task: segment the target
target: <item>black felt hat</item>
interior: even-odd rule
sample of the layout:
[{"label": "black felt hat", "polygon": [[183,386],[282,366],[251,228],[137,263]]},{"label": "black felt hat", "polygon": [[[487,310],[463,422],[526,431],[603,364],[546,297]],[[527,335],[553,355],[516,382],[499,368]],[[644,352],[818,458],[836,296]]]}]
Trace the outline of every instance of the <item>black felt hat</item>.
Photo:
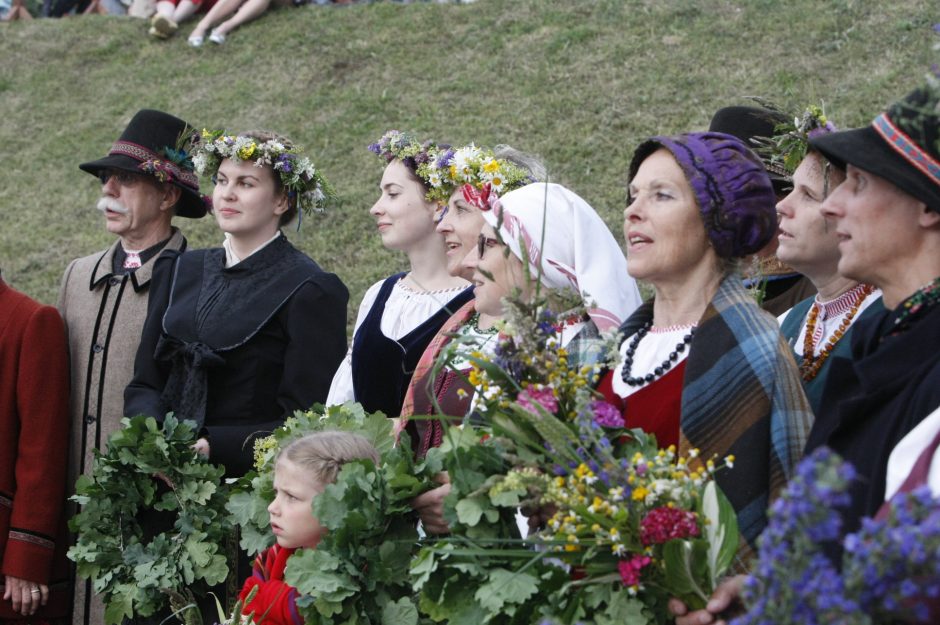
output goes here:
[{"label": "black felt hat", "polygon": [[136,113],[120,137],[112,146],[106,157],[79,165],[80,169],[97,176],[103,169],[117,169],[150,175],[163,182],[168,182],[180,188],[182,192],[175,208],[175,214],[183,217],[200,218],[206,214],[206,207],[199,192],[198,178],[194,172],[191,158],[179,146],[192,129],[186,122],[176,117],[157,110],[143,109]]},{"label": "black felt hat", "polygon": [[[754,151],[756,147],[755,138],[774,138],[776,126],[788,121],[785,115],[777,111],[757,107],[745,106],[730,106],[718,110],[714,115],[710,124],[709,131],[729,134],[738,138]],[[791,184],[791,178],[781,163],[771,163],[768,158],[760,157],[769,175],[777,193],[785,191]]]},{"label": "black felt hat", "polygon": [[810,145],[839,167],[850,164],[887,180],[903,191],[923,202],[933,211],[940,212],[940,108],[940,88],[923,87],[914,91],[876,117],[871,126],[822,135],[810,140]]}]

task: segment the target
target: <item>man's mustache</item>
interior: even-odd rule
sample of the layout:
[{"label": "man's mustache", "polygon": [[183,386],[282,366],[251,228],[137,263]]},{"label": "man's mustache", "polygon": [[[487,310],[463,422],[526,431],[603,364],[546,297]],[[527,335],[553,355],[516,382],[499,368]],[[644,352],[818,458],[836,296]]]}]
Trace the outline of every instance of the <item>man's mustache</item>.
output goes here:
[{"label": "man's mustache", "polygon": [[130,210],[114,198],[102,197],[97,201],[97,209],[103,212],[110,211],[122,214],[127,214]]}]

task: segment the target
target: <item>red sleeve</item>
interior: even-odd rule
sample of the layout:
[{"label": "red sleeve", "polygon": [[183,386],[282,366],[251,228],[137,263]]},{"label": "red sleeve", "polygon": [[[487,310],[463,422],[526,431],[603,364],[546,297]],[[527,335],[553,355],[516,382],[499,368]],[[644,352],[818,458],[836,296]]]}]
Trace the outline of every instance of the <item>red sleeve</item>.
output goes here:
[{"label": "red sleeve", "polygon": [[4,574],[40,583],[48,583],[59,523],[64,503],[68,447],[68,407],[69,373],[63,321],[54,307],[42,306],[28,318],[25,326],[15,385],[16,401],[20,424],[14,473],[16,489],[13,499],[9,535],[0,570]]},{"label": "red sleeve", "polygon": [[[299,615],[296,607],[297,591],[283,581],[283,569],[286,557],[278,558],[278,553],[284,551],[274,547],[259,555],[254,564],[252,576],[246,580],[238,598],[244,600],[253,588],[258,587],[257,595],[242,609],[244,614],[254,613],[253,622],[257,625],[303,625],[303,620]],[[289,556],[289,553],[282,553],[281,556]]]}]

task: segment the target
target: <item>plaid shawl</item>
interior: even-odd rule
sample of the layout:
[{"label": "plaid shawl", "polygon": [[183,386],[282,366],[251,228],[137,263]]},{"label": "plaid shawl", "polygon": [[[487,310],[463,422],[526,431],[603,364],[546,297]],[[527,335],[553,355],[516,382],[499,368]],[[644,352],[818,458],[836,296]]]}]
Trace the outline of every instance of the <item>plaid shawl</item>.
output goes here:
[{"label": "plaid shawl", "polygon": [[[698,448],[701,459],[735,455],[734,469],[719,472],[716,480],[736,510],[742,536],[750,547],[767,523],[766,510],[786,482],[801,456],[814,417],[803,391],[796,364],[774,318],[760,309],[747,293],[736,276],[728,276],[722,282],[699,322],[690,346],[682,392],[679,453],[685,455],[693,448]],[[621,327],[625,336],[630,336],[652,316],[652,301],[636,311]]]}]

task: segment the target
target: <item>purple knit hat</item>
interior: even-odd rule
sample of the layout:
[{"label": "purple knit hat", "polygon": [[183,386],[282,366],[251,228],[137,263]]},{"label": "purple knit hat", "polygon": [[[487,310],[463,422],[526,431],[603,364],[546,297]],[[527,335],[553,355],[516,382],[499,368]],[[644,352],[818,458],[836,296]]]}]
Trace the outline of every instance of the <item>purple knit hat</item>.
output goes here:
[{"label": "purple knit hat", "polygon": [[756,252],[764,247],[777,232],[776,199],[771,182],[760,160],[742,141],[731,135],[715,132],[696,132],[673,136],[656,136],[644,142],[635,150],[630,167],[631,181],[642,162],[656,150],[663,148],[671,153],[683,171],[697,199],[707,234],[714,249],[721,258],[740,258]]}]

